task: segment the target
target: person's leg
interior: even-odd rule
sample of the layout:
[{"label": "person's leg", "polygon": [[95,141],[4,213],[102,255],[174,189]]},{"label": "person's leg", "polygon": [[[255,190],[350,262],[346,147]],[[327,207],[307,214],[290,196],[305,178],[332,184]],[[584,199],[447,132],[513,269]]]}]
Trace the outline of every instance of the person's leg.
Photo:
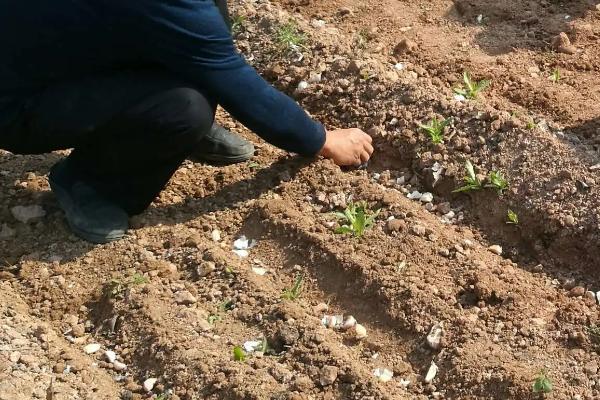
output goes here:
[{"label": "person's leg", "polygon": [[198,90],[163,74],[136,72],[104,77],[96,77],[54,86],[35,97],[0,145],[8,150],[19,153],[41,153],[59,149],[75,147],[70,156],[52,168],[50,179],[51,186],[66,214],[69,222],[75,232],[86,239],[95,242],[104,242],[120,238],[127,227],[127,215],[142,212],[161,190],[179,165],[193,150],[212,126],[215,105]]}]

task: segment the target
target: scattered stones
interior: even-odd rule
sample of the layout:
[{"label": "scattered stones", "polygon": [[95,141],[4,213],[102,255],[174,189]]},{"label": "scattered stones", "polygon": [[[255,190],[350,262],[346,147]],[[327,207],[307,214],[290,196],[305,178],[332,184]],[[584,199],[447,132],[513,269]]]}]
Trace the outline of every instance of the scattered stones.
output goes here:
[{"label": "scattered stones", "polygon": [[488,247],[488,250],[497,255],[501,255],[503,251],[502,247],[498,245],[493,245]]},{"label": "scattered stones", "polygon": [[338,367],[332,366],[325,366],[321,369],[319,377],[319,383],[323,386],[328,386],[333,384],[337,379],[339,370]]},{"label": "scattered stones", "polygon": [[425,383],[431,383],[437,374],[438,370],[438,368],[434,361],[432,361],[430,366],[424,379]]},{"label": "scattered stones", "polygon": [[143,383],[143,389],[147,392],[151,392],[153,389],[157,381],[157,378],[147,378]]},{"label": "scattered stones", "polygon": [[569,292],[569,296],[572,297],[583,297],[586,292],[585,288],[581,286],[574,286]]},{"label": "scattered stones", "polygon": [[37,205],[31,205],[29,206],[16,206],[11,208],[11,213],[15,219],[21,222],[26,224],[32,221],[38,220],[46,215],[45,210],[41,206]]},{"label": "scattered stones", "polygon": [[431,349],[435,350],[439,350],[442,345],[442,338],[444,334],[444,330],[442,321],[433,325],[426,339],[428,345]]},{"label": "scattered stones", "polygon": [[97,343],[93,343],[86,345],[83,350],[87,354],[92,354],[97,352],[101,347],[101,345]]},{"label": "scattered stones", "polygon": [[196,303],[197,301],[196,297],[186,290],[182,290],[175,293],[174,297],[175,301],[177,304],[188,305]]}]

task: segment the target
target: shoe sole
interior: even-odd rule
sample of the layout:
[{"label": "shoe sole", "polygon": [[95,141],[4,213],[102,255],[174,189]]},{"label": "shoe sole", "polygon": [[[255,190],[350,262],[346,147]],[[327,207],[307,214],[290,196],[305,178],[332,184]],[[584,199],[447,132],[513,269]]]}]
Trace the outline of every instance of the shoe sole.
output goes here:
[{"label": "shoe sole", "polygon": [[[101,235],[83,230],[72,224],[68,215],[66,219],[70,228],[76,235],[85,240],[97,244],[106,244],[121,239],[125,236],[125,232],[106,235]],[[71,201],[67,191],[65,190],[49,176],[48,182],[49,180],[50,187],[57,199],[59,204],[65,213],[66,214],[70,213],[67,210],[74,208],[73,202]]]},{"label": "shoe sole", "polygon": [[216,164],[222,165],[235,164],[250,160],[255,152],[253,149],[252,151],[241,155],[231,156],[226,156],[218,154],[203,154],[200,156],[195,156],[189,158],[193,161],[218,163]]}]

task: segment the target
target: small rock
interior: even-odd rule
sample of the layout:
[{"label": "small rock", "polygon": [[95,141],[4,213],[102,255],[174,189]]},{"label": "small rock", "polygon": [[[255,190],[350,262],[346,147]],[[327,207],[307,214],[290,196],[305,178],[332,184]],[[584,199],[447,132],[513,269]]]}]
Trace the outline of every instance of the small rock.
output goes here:
[{"label": "small rock", "polygon": [[400,232],[404,230],[405,226],[406,225],[404,221],[396,219],[394,219],[387,222],[387,228],[389,232]]},{"label": "small rock", "polygon": [[215,229],[211,233],[211,237],[214,242],[219,242],[221,239],[221,235],[220,231]]},{"label": "small rock", "polygon": [[151,392],[154,387],[157,381],[157,378],[147,378],[143,383],[143,387],[146,392]]},{"label": "small rock", "polygon": [[586,363],[584,367],[584,371],[589,375],[596,375],[598,372],[599,367],[597,362],[595,361],[591,361],[587,363]]},{"label": "small rock", "polygon": [[116,360],[116,361],[113,362],[113,366],[114,370],[119,371],[123,371],[127,369],[127,365],[121,362]]},{"label": "small rock", "polygon": [[567,215],[564,220],[566,226],[571,226],[575,225],[575,218],[571,215]]},{"label": "small rock", "polygon": [[411,53],[415,51],[418,47],[416,43],[410,40],[411,39],[404,38],[395,46],[394,50],[394,54],[399,55],[407,53]]},{"label": "small rock", "polygon": [[414,225],[412,226],[411,227],[411,231],[414,235],[419,236],[425,236],[426,232],[426,228],[420,225]]},{"label": "small rock", "polygon": [[320,303],[313,307],[315,313],[319,314],[324,312],[328,310],[329,307],[328,304],[324,303]]},{"label": "small rock", "polygon": [[442,338],[444,334],[444,330],[442,321],[433,325],[426,339],[427,343],[431,349],[435,350],[439,350],[441,348]]},{"label": "small rock", "polygon": [[574,286],[569,292],[569,296],[572,297],[583,297],[586,291],[584,287],[580,286]]},{"label": "small rock", "polygon": [[367,331],[365,327],[363,325],[359,324],[355,324],[354,328],[355,330],[355,338],[359,340],[363,339],[367,337]]},{"label": "small rock", "polygon": [[355,318],[352,316],[348,316],[342,325],[341,329],[342,328],[344,330],[348,330],[356,326],[357,322]]},{"label": "small rock", "polygon": [[11,208],[11,212],[14,218],[19,221],[26,224],[27,223],[41,218],[45,216],[46,214],[45,210],[41,206],[37,205],[33,205],[29,206],[16,206]]},{"label": "small rock", "polygon": [[424,203],[431,203],[433,200],[433,194],[428,192],[424,193],[423,193],[419,200]]},{"label": "small rock", "polygon": [[333,384],[337,379],[339,370],[338,367],[332,366],[324,366],[321,370],[320,372],[319,381],[322,386],[328,386]]},{"label": "small rock", "polygon": [[503,251],[502,247],[498,245],[493,245],[488,247],[488,250],[497,255],[501,255]]},{"label": "small rock", "polygon": [[106,351],[105,351],[104,355],[107,361],[107,362],[112,363],[116,360],[116,354],[114,351],[108,350]]},{"label": "small rock", "polygon": [[201,277],[205,277],[207,276],[216,270],[216,266],[214,262],[210,261],[206,261],[197,266],[196,271],[198,276]]},{"label": "small rock", "polygon": [[438,370],[438,368],[436,364],[432,361],[424,380],[426,384],[427,383],[431,383],[437,374]]},{"label": "small rock", "polygon": [[92,354],[100,350],[101,346],[101,345],[97,343],[93,343],[85,346],[84,349],[83,349],[86,354]]},{"label": "small rock", "polygon": [[17,351],[15,351],[10,354],[9,359],[12,363],[16,363],[20,360],[21,356],[21,353]]},{"label": "small rock", "polygon": [[570,40],[566,33],[562,32],[553,38],[552,43],[552,47],[555,51],[566,54],[575,54],[577,50],[576,47],[572,45]]},{"label": "small rock", "polygon": [[190,292],[186,290],[182,290],[182,291],[177,292],[174,297],[176,303],[186,305],[193,304],[197,302],[197,300]]},{"label": "small rock", "polygon": [[593,300],[595,303],[596,299],[596,293],[588,290],[588,291],[585,292],[584,296],[586,299]]},{"label": "small rock", "polygon": [[393,377],[393,372],[385,368],[378,368],[374,370],[374,377],[375,375],[378,379],[378,380],[384,383],[389,382]]}]

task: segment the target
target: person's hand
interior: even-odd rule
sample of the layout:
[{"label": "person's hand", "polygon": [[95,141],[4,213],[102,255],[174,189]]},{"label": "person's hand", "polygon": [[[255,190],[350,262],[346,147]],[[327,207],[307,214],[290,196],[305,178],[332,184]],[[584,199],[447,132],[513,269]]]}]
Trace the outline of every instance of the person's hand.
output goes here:
[{"label": "person's hand", "polygon": [[338,166],[358,166],[367,162],[370,158],[374,150],[372,144],[372,138],[367,134],[359,129],[354,128],[350,129],[339,129],[326,132],[326,140],[324,146],[319,154],[324,157],[333,160]]}]

